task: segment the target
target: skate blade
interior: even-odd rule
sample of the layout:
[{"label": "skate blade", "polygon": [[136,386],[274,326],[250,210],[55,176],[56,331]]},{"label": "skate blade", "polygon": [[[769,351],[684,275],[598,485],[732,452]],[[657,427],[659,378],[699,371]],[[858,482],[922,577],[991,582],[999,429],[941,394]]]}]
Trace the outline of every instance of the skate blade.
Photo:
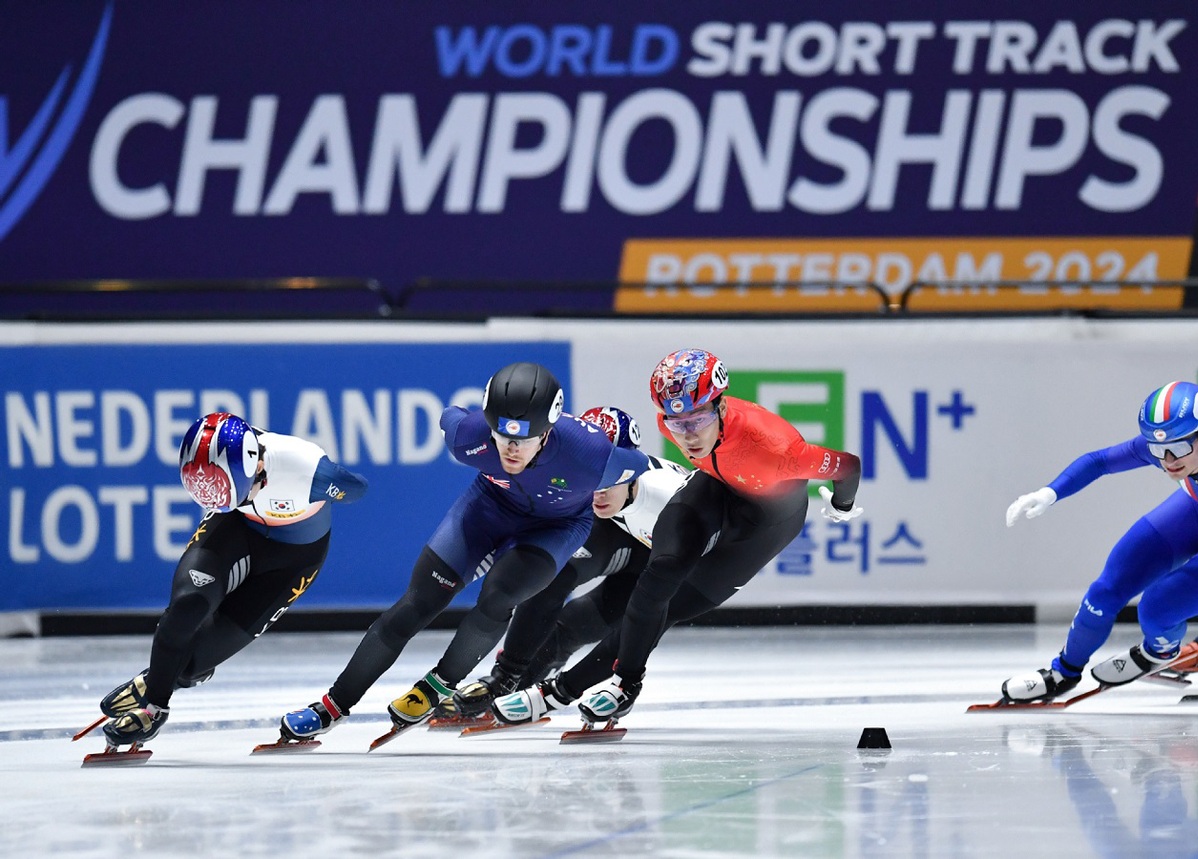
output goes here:
[{"label": "skate blade", "polygon": [[598,729],[590,724],[585,724],[581,730],[564,732],[559,740],[561,744],[576,742],[612,742],[621,740],[628,731],[624,728],[617,728],[615,720],[607,723],[605,727]]},{"label": "skate blade", "polygon": [[143,764],[149,760],[153,753],[149,750],[141,749],[139,745],[133,744],[127,751],[121,752],[115,747],[108,746],[103,752],[85,755],[82,762],[82,766],[129,766]]},{"label": "skate blade", "polygon": [[393,726],[389,731],[372,741],[368,749],[368,753],[392,741],[402,733],[416,725],[407,725],[401,728]]},{"label": "skate blade", "polygon": [[292,740],[280,738],[277,742],[257,745],[252,749],[251,754],[292,753],[312,751],[321,746],[321,741],[313,739],[305,740]]},{"label": "skate blade", "polygon": [[1186,694],[1177,703],[1187,705],[1194,705],[1198,704],[1198,694]]},{"label": "skate blade", "polygon": [[1147,681],[1153,682],[1165,685],[1179,686],[1188,686],[1193,682],[1182,673],[1171,669],[1167,669],[1154,674],[1146,675],[1143,679]]},{"label": "skate blade", "polygon": [[102,715],[101,717],[77,733],[72,737],[72,741],[76,741],[84,737],[107,721],[109,717]]},{"label": "skate blade", "polygon": [[495,720],[489,713],[474,717],[458,716],[436,717],[429,720],[427,726],[429,730],[446,730],[453,729],[460,730],[489,725]]},{"label": "skate blade", "polygon": [[550,722],[550,718],[546,716],[535,721],[515,724],[505,723],[493,719],[484,724],[467,727],[462,730],[459,736],[463,737],[476,735],[489,732],[530,727]]},{"label": "skate blade", "polygon": [[1066,699],[1057,701],[1039,701],[1019,702],[1006,699],[1001,699],[991,704],[979,704],[967,706],[966,713],[999,710],[1057,710],[1064,709],[1109,689],[1115,688],[1114,686],[1101,684],[1094,688]]}]

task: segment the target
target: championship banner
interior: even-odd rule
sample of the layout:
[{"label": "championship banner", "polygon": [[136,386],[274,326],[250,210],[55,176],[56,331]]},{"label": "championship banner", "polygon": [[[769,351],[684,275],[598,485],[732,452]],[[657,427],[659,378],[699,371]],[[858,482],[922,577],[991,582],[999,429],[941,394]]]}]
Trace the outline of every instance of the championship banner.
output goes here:
[{"label": "championship banner", "polygon": [[[618,309],[654,313],[666,294],[673,309],[702,313],[714,306],[701,291],[633,293],[635,285],[876,284],[894,301],[910,283],[1045,280],[1129,284],[1175,281],[1189,274],[1198,172],[1192,141],[1198,138],[1198,34],[1189,5],[1103,0],[1082,4],[1022,3],[1000,11],[984,2],[854,0],[816,7],[775,0],[736,5],[706,0],[649,10],[637,4],[585,4],[576,0],[533,6],[265,0],[204,8],[139,0],[51,0],[4,4],[0,38],[0,272],[8,283],[70,279],[365,278],[398,295],[415,282],[623,283]],[[737,309],[766,311],[749,292],[722,294]],[[460,294],[446,290],[442,306],[452,310]],[[554,307],[572,306],[568,286]]]}]

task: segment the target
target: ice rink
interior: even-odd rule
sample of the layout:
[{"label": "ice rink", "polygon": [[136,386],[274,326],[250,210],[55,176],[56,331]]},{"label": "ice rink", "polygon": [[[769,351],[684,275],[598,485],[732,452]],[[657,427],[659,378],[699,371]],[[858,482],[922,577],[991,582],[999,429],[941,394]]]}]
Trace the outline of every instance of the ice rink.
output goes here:
[{"label": "ice rink", "polygon": [[[1063,711],[965,713],[967,705],[993,701],[1010,673],[1042,666],[1060,647],[1063,625],[1047,626],[675,629],[663,639],[621,743],[560,745],[559,734],[580,725],[574,713],[556,715],[549,725],[464,737],[420,727],[367,755],[368,742],[388,728],[385,705],[434,664],[451,633],[421,633],[349,718],[312,753],[250,757],[252,746],[276,739],[278,717],[323,693],[357,645],[360,634],[270,633],[221,667],[209,684],[176,692],[169,720],[144,767],[82,767],[82,756],[103,748],[100,732],[74,743],[70,736],[96,717],[99,697],[146,666],[148,637],[10,639],[0,641],[0,765],[5,792],[0,855],[85,857],[308,856],[664,857],[1191,856],[1198,848],[1198,705],[1179,704],[1186,687],[1146,681],[1106,692]],[[893,747],[887,751],[858,751],[858,740],[868,727],[884,727]],[[1137,641],[1137,628],[1120,624],[1099,657]]]}]

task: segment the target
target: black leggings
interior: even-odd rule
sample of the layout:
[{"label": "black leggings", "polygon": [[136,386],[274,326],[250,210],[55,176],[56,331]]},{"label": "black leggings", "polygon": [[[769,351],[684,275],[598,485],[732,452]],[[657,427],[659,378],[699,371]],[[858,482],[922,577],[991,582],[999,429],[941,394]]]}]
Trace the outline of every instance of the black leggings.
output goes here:
[{"label": "black leggings", "polygon": [[667,629],[681,621],[692,619],[725,602],[798,535],[804,524],[807,506],[806,481],[794,481],[783,494],[769,500],[751,499],[735,494],[726,485],[704,473],[695,474],[665,506],[654,528],[654,545],[647,564],[632,593],[619,630],[608,634],[579,663],[561,675],[562,691],[574,697],[617,672],[625,681],[636,682],[643,677],[648,658]]},{"label": "black leggings", "polygon": [[175,688],[192,685],[266,631],[315,580],[328,552],[329,534],[309,544],[289,544],[271,540],[251,528],[242,513],[232,512],[205,516],[180,559],[173,575],[170,601],[158,623],[152,642],[149,671],[146,680],[148,701],[166,708]]},{"label": "black leggings", "polygon": [[[649,549],[610,520],[596,519],[582,551],[578,552],[544,590],[525,601],[517,608],[497,662],[506,671],[521,677],[521,688],[540,681],[550,670],[561,666],[576,650],[603,637],[621,616],[632,588],[649,555]],[[601,584],[567,604],[570,594],[578,587],[601,577],[605,578]]]},{"label": "black leggings", "polygon": [[[394,663],[408,642],[442,612],[465,585],[455,572],[425,545],[414,567],[408,587],[403,596],[371,625],[352,657],[329,691],[330,696],[344,711],[355,706],[370,688]],[[454,637],[435,669],[439,677],[450,686],[456,686],[500,640],[517,604],[545,587],[556,572],[555,560],[546,552],[535,546],[517,545],[499,557],[486,575],[478,601],[462,620]]]}]

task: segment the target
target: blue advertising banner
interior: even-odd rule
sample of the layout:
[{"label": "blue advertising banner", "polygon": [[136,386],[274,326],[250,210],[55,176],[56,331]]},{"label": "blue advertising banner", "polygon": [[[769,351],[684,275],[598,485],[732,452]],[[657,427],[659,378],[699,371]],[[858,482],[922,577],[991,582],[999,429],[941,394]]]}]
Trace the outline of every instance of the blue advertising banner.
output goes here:
[{"label": "blue advertising banner", "polygon": [[[132,0],[50,0],[0,5],[0,268],[4,279],[362,276],[396,290],[419,279],[649,282],[874,281],[894,291],[915,279],[1173,279],[1188,272],[1198,175],[1192,142],[1198,138],[1197,37],[1190,4],[1021,2],[1001,7],[982,2],[852,0],[819,6],[770,0],[732,5],[712,0],[650,8],[640,4],[428,4],[275,0],[194,5]],[[940,252],[940,237],[978,239],[977,249]]]},{"label": "blue advertising banner", "polygon": [[451,503],[476,473],[449,458],[437,423],[445,405],[478,406],[489,374],[516,359],[547,365],[570,393],[569,344],[532,342],[495,344],[333,344],[81,345],[0,348],[4,379],[0,419],[4,426],[0,528],[5,540],[0,610],[60,608],[158,609],[166,604],[172,572],[202,513],[179,481],[178,448],[183,432],[200,414],[230,410],[257,426],[315,441],[336,461],[370,479],[369,492],[359,502],[334,507],[332,548],[322,573],[304,601],[304,609],[389,606],[404,590],[413,561]]}]

